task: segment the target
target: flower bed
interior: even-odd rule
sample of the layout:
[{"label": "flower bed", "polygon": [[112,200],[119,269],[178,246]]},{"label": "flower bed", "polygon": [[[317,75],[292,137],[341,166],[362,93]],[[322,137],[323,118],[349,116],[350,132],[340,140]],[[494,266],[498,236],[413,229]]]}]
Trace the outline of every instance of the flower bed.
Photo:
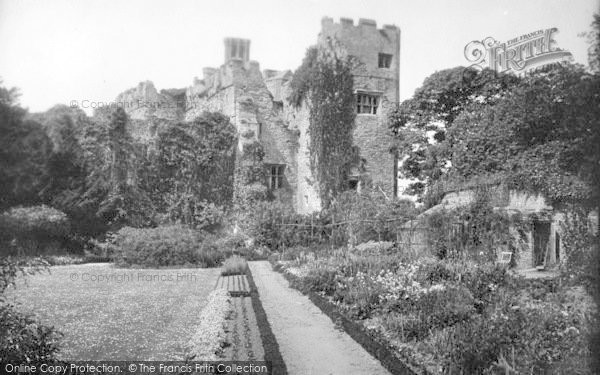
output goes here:
[{"label": "flower bed", "polygon": [[217,289],[210,294],[206,305],[201,312],[194,336],[190,340],[187,352],[188,358],[197,361],[214,361],[218,360],[226,339],[226,320],[228,315],[231,310],[230,298],[226,290],[221,289]]},{"label": "flower bed", "polygon": [[554,372],[576,367],[579,373],[590,373],[588,342],[594,322],[591,313],[579,311],[566,302],[569,298],[566,290],[557,290],[552,284],[547,288],[535,287],[511,275],[504,269],[493,264],[458,261],[443,261],[425,258],[408,261],[400,255],[390,255],[387,251],[377,255],[340,250],[318,252],[309,256],[303,248],[302,256],[292,260],[274,261],[274,266],[285,274],[294,286],[312,296],[313,301],[325,311],[335,306],[335,311],[349,321],[343,327],[360,343],[359,331],[366,333],[393,351],[395,356],[408,363],[419,372],[442,373],[493,373],[506,370],[529,373]]}]

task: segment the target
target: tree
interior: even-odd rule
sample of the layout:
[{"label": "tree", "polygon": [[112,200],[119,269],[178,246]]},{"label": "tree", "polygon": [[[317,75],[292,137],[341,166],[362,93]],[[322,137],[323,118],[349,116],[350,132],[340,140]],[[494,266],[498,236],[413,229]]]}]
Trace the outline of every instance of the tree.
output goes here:
[{"label": "tree", "polygon": [[473,105],[458,116],[449,132],[447,140],[452,162],[450,173],[453,177],[468,179],[478,176],[499,176],[516,187],[539,191],[554,202],[582,202],[596,199],[593,188],[597,182],[598,168],[600,164],[600,152],[597,145],[600,140],[600,108],[597,103],[600,98],[600,80],[598,76],[587,73],[583,67],[572,65],[550,67],[527,76],[498,102],[494,106],[484,105]]},{"label": "tree", "polygon": [[154,171],[147,175],[143,188],[150,193],[159,211],[163,213],[169,221],[179,222],[200,227],[208,223],[213,224],[214,215],[222,211],[218,208],[226,206],[231,202],[233,193],[233,178],[235,149],[237,137],[236,130],[227,117],[219,113],[205,112],[191,123],[177,123],[161,132],[158,137],[156,151],[150,162]]},{"label": "tree", "polygon": [[41,124],[53,143],[53,148],[47,163],[46,170],[48,177],[47,183],[41,193],[44,201],[76,218],[75,223],[80,224],[87,222],[84,218],[86,212],[79,212],[76,203],[84,192],[87,173],[84,151],[81,145],[81,140],[86,128],[91,126],[89,119],[83,111],[62,105],[58,105],[43,113],[35,114],[30,116]]},{"label": "tree", "polygon": [[[451,129],[455,120],[465,109],[475,105],[493,105],[501,100],[507,92],[519,82],[519,78],[508,74],[500,74],[488,69],[481,71],[469,68],[456,67],[437,72],[426,78],[422,86],[416,90],[413,98],[403,101],[389,116],[389,125],[396,137],[396,149],[401,153],[405,153],[409,155],[402,167],[408,177],[431,181],[437,180],[444,174],[449,158],[447,145],[444,141],[446,137],[446,132]],[[430,144],[427,132],[433,132],[434,143]]]},{"label": "tree", "polygon": [[46,181],[45,165],[52,148],[51,142],[40,124],[26,117],[27,111],[17,104],[18,93],[17,89],[7,89],[0,86],[0,210],[19,204],[34,204],[40,201],[39,194]]}]

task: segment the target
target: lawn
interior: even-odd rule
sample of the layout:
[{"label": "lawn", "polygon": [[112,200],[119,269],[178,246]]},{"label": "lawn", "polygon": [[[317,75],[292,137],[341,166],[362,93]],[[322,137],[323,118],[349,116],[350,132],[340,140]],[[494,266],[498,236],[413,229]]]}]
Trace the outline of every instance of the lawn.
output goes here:
[{"label": "lawn", "polygon": [[51,267],[50,271],[20,280],[16,288],[9,291],[10,299],[20,303],[21,310],[35,314],[43,323],[54,326],[64,334],[60,358],[66,360],[157,360],[180,359],[188,342],[192,336],[201,310],[205,306],[207,296],[213,289],[221,269],[126,269],[114,268],[107,264],[87,264],[81,265]]}]

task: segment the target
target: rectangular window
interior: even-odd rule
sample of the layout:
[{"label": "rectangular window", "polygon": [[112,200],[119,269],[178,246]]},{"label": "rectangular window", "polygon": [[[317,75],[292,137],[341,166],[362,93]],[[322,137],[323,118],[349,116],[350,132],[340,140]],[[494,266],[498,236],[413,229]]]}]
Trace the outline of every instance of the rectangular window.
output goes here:
[{"label": "rectangular window", "polygon": [[240,59],[244,59],[245,51],[245,47],[240,40],[240,45],[238,47],[238,56]]},{"label": "rectangular window", "polygon": [[363,94],[356,94],[357,102],[357,113],[362,114],[377,114],[378,104],[378,96]]},{"label": "rectangular window", "polygon": [[391,65],[392,55],[383,53],[379,53],[378,66],[380,68],[390,68]]},{"label": "rectangular window", "polygon": [[234,40],[231,44],[231,58],[236,58],[237,56],[237,41]]},{"label": "rectangular window", "polygon": [[274,190],[279,189],[283,187],[283,181],[285,165],[269,165],[268,168],[268,185],[269,189]]}]

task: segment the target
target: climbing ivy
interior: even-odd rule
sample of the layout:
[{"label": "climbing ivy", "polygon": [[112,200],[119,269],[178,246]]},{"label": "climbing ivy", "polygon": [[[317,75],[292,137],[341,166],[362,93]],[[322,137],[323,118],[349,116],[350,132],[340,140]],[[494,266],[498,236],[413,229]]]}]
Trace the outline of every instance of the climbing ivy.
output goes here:
[{"label": "climbing ivy", "polygon": [[353,145],[353,129],[355,117],[354,107],[355,103],[353,92],[352,60],[339,46],[335,40],[329,40],[316,47],[309,48],[301,66],[296,72],[292,84],[292,94],[289,99],[292,104],[297,106],[308,102],[309,113],[310,163],[313,174],[318,182],[318,189],[323,207],[328,207],[334,197],[341,192],[346,189],[351,166],[358,164],[358,148]]}]

